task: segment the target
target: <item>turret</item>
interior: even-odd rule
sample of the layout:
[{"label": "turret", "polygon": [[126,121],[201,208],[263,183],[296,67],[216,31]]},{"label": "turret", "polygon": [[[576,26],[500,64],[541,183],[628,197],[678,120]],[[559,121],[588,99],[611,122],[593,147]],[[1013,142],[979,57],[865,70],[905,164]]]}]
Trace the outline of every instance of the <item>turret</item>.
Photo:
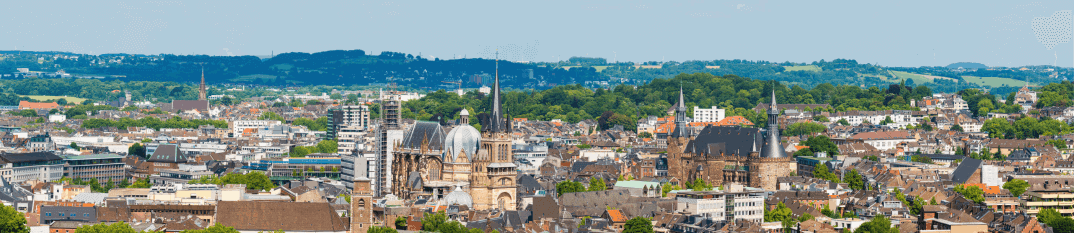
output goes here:
[{"label": "turret", "polygon": [[767,113],[768,117],[767,124],[768,122],[767,133],[764,146],[761,152],[761,157],[768,158],[782,158],[786,157],[786,153],[780,144],[779,128],[778,119],[780,112],[776,105],[775,91],[773,89],[771,97],[771,104]]}]

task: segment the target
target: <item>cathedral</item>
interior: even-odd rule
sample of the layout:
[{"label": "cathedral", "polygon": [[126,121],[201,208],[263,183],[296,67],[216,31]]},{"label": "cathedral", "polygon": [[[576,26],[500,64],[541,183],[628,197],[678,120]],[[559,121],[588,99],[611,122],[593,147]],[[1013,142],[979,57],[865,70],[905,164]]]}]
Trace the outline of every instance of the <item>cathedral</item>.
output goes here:
[{"label": "cathedral", "polygon": [[503,116],[501,104],[499,81],[497,75],[492,92],[492,109],[482,132],[469,125],[467,112],[464,108],[460,113],[460,123],[445,134],[443,126],[436,122],[419,121],[404,134],[403,140],[395,144],[394,159],[392,166],[392,193],[402,199],[409,200],[424,198],[435,204],[452,205],[468,205],[471,209],[482,210],[496,209],[505,210],[516,210],[517,200],[516,186],[517,168],[513,161],[511,146],[511,122]]},{"label": "cathedral", "polygon": [[736,126],[708,126],[697,132],[691,132],[687,122],[684,97],[681,89],[675,119],[675,130],[668,135],[668,175],[684,182],[700,179],[714,186],[735,183],[767,190],[776,190],[778,177],[788,176],[795,166],[792,158],[788,156],[780,143],[778,119],[780,113],[776,105],[775,92],[772,93],[772,103],[768,112],[767,129],[747,128]]}]

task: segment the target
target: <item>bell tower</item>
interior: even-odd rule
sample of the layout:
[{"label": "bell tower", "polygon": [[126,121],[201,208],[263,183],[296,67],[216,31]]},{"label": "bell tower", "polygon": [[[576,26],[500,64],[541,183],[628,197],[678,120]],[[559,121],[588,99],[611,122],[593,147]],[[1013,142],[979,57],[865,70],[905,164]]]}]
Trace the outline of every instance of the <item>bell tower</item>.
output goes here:
[{"label": "bell tower", "polygon": [[373,199],[373,194],[370,183],[371,180],[363,176],[353,179],[354,187],[351,196],[351,215],[350,228],[352,233],[366,233],[373,223],[373,216],[372,209]]},{"label": "bell tower", "polygon": [[498,74],[498,58],[497,61],[497,68],[494,86],[492,92],[492,109],[488,121],[488,126],[482,126],[483,130],[482,134],[480,152],[473,162],[474,170],[471,176],[471,195],[474,199],[474,208],[478,210],[498,209],[505,210],[516,210],[517,195],[516,190],[517,167],[513,162],[513,155],[511,149],[511,140],[512,128],[508,119],[503,117]]}]

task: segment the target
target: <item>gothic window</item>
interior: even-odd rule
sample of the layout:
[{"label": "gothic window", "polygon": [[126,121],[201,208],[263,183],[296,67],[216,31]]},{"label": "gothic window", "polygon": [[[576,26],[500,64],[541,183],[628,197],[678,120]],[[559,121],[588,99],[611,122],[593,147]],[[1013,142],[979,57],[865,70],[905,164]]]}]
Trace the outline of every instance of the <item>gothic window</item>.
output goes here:
[{"label": "gothic window", "polygon": [[358,202],[359,209],[365,209],[366,205],[366,203],[364,199],[359,199]]}]

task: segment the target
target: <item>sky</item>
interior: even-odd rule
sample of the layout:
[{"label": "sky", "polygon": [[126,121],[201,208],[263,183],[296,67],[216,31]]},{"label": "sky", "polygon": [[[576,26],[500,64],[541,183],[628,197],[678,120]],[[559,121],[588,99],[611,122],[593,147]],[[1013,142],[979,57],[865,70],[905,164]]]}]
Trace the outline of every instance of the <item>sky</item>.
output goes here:
[{"label": "sky", "polygon": [[1050,50],[1037,39],[1031,25],[1033,17],[1047,17],[1060,10],[1074,10],[1074,1],[1015,2],[1011,1],[780,1],[758,0],[718,1],[558,1],[110,1],[96,1],[10,1],[0,8],[0,50],[61,51],[92,54],[115,53],[150,54],[267,55],[291,52],[362,49],[371,54],[389,51],[408,53],[430,58],[492,58],[498,50],[502,59],[514,61],[559,61],[574,56],[602,57],[612,61],[673,61],[731,59],[804,62],[842,58],[886,66],[942,66],[956,62],[977,62],[992,66],[1054,65],[1074,67],[1074,43],[1058,43]]}]

